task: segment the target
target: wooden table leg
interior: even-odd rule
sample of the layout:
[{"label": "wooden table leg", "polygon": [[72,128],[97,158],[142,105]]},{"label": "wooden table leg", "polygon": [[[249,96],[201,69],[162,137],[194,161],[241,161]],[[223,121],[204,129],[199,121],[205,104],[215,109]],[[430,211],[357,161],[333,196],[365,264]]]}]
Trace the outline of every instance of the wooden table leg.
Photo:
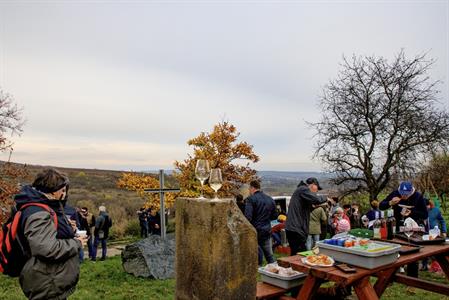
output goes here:
[{"label": "wooden table leg", "polygon": [[314,277],[314,276],[309,273],[304,282],[302,287],[299,292],[296,299],[299,300],[310,300],[318,289],[323,281],[322,279]]},{"label": "wooden table leg", "polygon": [[378,297],[381,297],[385,290],[388,286],[393,280],[393,278],[397,270],[397,268],[392,268],[394,269],[390,269],[379,272],[377,275],[378,278],[374,286],[374,289]]},{"label": "wooden table leg", "polygon": [[449,279],[449,256],[439,255],[435,257],[437,261],[440,265],[447,278]]},{"label": "wooden table leg", "polygon": [[356,282],[353,286],[358,297],[358,299],[363,300],[375,300],[379,299],[378,294],[377,296],[376,292],[372,286],[369,281],[369,276],[368,276]]}]

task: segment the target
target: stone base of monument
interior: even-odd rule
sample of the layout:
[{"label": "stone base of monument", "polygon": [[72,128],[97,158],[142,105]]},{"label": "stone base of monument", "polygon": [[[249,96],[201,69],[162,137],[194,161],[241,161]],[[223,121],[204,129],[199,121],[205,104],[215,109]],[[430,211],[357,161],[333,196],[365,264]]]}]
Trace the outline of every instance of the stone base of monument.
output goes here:
[{"label": "stone base of monument", "polygon": [[258,247],[255,229],[248,221],[232,199],[222,199],[218,201],[203,200],[186,198],[177,198],[176,203],[176,300],[246,300],[254,300],[256,296],[257,268],[257,251]]},{"label": "stone base of monument", "polygon": [[125,271],[138,277],[161,279],[175,278],[174,265],[175,267],[175,238],[174,234],[168,234],[166,240],[161,239],[161,237],[157,235],[152,235],[147,238],[126,246],[122,253],[122,264]]}]

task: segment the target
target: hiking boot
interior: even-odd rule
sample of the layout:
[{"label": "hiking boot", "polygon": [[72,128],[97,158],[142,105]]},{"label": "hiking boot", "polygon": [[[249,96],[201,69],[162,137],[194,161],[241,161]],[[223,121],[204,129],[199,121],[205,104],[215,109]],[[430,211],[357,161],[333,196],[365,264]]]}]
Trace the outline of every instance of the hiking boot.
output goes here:
[{"label": "hiking boot", "polygon": [[107,258],[103,257],[99,260],[104,261],[105,261],[105,259]]}]

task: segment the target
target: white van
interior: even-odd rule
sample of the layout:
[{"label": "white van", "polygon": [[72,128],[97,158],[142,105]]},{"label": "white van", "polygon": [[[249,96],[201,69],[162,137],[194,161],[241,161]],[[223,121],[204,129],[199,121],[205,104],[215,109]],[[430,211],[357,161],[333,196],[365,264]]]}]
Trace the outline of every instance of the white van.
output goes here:
[{"label": "white van", "polygon": [[281,213],[287,216],[289,203],[290,202],[291,196],[273,196],[272,198],[274,199],[276,206],[280,212]]}]

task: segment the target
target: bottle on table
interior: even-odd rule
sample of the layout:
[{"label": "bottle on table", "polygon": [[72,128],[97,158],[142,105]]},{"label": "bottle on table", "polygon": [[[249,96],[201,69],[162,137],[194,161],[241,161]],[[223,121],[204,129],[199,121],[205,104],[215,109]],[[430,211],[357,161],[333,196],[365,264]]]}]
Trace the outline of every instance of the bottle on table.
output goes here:
[{"label": "bottle on table", "polygon": [[380,231],[380,237],[382,240],[386,240],[387,238],[387,223],[385,217],[384,217],[385,215],[383,211],[381,211],[381,216],[380,220],[381,224]]},{"label": "bottle on table", "polygon": [[393,210],[388,210],[387,213],[388,216],[387,221],[387,238],[388,240],[392,240],[394,237],[396,233],[396,219],[395,219]]},{"label": "bottle on table", "polygon": [[373,224],[373,238],[376,239],[381,239],[380,231],[381,227],[381,222],[378,214],[376,214],[374,223]]}]

